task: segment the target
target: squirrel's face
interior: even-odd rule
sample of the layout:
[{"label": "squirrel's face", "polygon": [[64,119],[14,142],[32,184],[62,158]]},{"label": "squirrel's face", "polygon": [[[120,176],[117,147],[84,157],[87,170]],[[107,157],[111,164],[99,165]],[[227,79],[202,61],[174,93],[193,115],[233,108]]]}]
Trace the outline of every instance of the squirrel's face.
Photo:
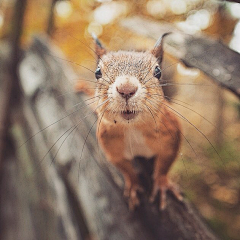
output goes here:
[{"label": "squirrel's face", "polygon": [[164,98],[161,83],[161,65],[163,57],[163,51],[162,44],[164,36],[168,36],[168,33],[162,36],[156,43],[154,47],[151,51],[142,52],[126,51],[110,52],[108,53],[94,34],[96,53],[98,57],[98,65],[95,74],[97,80],[96,97],[99,98],[97,110],[99,117],[100,117],[113,122],[119,121],[124,123],[144,121],[149,117],[152,118],[153,113],[158,111]]},{"label": "squirrel's face", "polygon": [[97,80],[96,96],[99,96],[99,104],[98,113],[99,115],[104,114],[104,117],[111,121],[133,122],[142,118],[145,119],[145,115],[150,116],[152,108],[154,112],[159,107],[163,98],[163,92],[161,86],[161,70],[156,57],[151,52],[135,52],[120,51],[116,52],[109,52],[101,57],[95,73]]}]

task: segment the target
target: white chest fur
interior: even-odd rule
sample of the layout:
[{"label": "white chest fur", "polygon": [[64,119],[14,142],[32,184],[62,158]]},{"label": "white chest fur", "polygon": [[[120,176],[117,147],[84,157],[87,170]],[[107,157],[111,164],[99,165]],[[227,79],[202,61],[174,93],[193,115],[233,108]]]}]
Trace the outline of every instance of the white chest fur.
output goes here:
[{"label": "white chest fur", "polygon": [[142,132],[134,128],[132,128],[127,131],[126,132],[124,138],[124,157],[129,160],[132,160],[134,157],[139,156],[145,157],[148,158],[152,157],[154,155],[150,148],[147,146],[143,135]]}]

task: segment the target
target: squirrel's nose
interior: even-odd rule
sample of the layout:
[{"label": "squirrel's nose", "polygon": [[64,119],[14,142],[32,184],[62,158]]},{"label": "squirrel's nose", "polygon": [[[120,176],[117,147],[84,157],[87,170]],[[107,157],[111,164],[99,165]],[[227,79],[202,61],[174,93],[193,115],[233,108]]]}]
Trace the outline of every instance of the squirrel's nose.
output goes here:
[{"label": "squirrel's nose", "polygon": [[119,84],[121,85],[116,87],[116,88],[118,92],[121,96],[127,100],[135,94],[138,88],[137,86],[129,83],[125,83],[127,84]]}]

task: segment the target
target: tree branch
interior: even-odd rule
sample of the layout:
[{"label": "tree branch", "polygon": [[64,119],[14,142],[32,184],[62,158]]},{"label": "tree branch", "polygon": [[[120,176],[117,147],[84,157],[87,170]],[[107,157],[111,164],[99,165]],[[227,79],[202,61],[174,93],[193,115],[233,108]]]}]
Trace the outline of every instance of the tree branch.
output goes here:
[{"label": "tree branch", "polygon": [[231,2],[240,3],[240,0],[226,0],[224,1]]},{"label": "tree branch", "polygon": [[19,104],[20,94],[20,88],[19,81],[17,73],[17,67],[19,62],[20,54],[20,41],[22,33],[24,15],[26,7],[27,0],[17,0],[15,6],[13,16],[12,24],[12,28],[10,34],[10,49],[9,60],[6,66],[8,70],[6,74],[6,79],[4,79],[4,95],[2,96],[0,120],[0,173],[1,171],[1,165],[4,157],[4,153],[6,138],[10,124],[10,115],[13,108],[14,103]]},{"label": "tree branch", "polygon": [[121,21],[121,25],[140,35],[150,37],[156,40],[163,34],[167,32],[172,32],[172,34],[167,37],[165,41],[166,44],[165,51],[179,61],[179,59],[188,67],[198,68],[206,74],[219,85],[228,89],[240,98],[240,67],[239,69],[240,61],[240,54],[232,50],[227,46],[220,42],[203,35],[191,36],[179,30],[171,24],[165,23],[160,24],[157,22],[137,17],[130,17],[132,18],[125,19]]}]

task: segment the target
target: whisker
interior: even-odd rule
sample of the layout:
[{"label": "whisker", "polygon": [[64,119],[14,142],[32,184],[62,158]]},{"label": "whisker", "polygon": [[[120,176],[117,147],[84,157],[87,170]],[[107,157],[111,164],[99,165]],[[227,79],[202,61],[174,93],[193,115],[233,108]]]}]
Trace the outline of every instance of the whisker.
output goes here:
[{"label": "whisker", "polygon": [[[149,96],[151,97],[154,96],[158,96],[162,98],[160,99],[165,99],[163,98],[169,99],[167,100],[174,102],[171,100],[174,100],[189,106],[193,106],[185,102],[175,98],[173,98],[160,94],[156,93],[156,94],[145,93]],[[153,98],[156,99],[158,98]]]},{"label": "whisker", "polygon": [[[176,102],[172,102],[182,107],[184,107],[184,108],[189,110],[193,112],[201,117],[210,124],[216,129],[217,127],[210,121],[202,115],[196,111],[190,108]],[[218,130],[226,136],[227,136],[223,131],[218,129]]]},{"label": "whisker", "polygon": [[[196,83],[178,83],[171,81],[166,81],[168,80],[161,79],[159,83],[159,86],[163,87],[166,86],[176,86],[174,85],[181,86],[211,86],[210,84]],[[156,83],[152,83],[148,85],[148,87],[153,85],[157,85]],[[151,79],[153,78],[152,76]]]},{"label": "whisker", "polygon": [[[89,135],[95,124],[98,120],[97,118],[94,123],[92,125],[90,129],[87,134],[86,138],[85,138],[81,153],[79,163],[78,169],[79,167],[78,172],[78,180],[79,182],[80,174],[80,166],[83,153],[85,145],[86,145],[86,142]],[[109,102],[109,97],[107,100],[102,103],[102,104],[97,107],[99,107],[106,103],[108,100]],[[104,115],[104,113],[106,110],[106,108],[103,113]]]},{"label": "whisker", "polygon": [[[151,65],[151,67],[143,79],[144,80],[145,80],[147,76],[150,72],[155,64],[157,63],[159,58],[157,58],[155,62]],[[145,85],[146,85],[146,83],[150,80],[146,80],[146,81],[142,83]],[[150,78],[151,80],[154,76],[151,78]]]},{"label": "whisker", "polygon": [[[78,63],[72,61],[67,59],[62,58],[58,56],[55,56],[45,51],[45,55],[46,54],[54,58],[56,58],[70,63],[81,67],[95,74],[95,71],[94,71],[87,67]],[[110,84],[112,83],[110,80],[110,82],[103,78],[102,78],[103,80]]]},{"label": "whisker", "polygon": [[[93,102],[91,103],[89,103],[80,107],[74,111],[61,118],[47,126],[43,128],[34,134],[19,146],[18,149],[19,149],[28,142],[34,137],[38,134],[52,126],[57,123],[68,117],[77,112],[83,107],[85,107],[92,104],[93,103],[95,103]],[[84,104],[83,103],[79,103],[73,106],[74,107],[80,104]],[[88,99],[84,101],[90,100],[91,99]],[[97,95],[96,97],[98,97]]]},{"label": "whisker", "polygon": [[182,61],[178,61],[176,62],[171,64],[162,69],[162,72],[171,67],[181,62]]},{"label": "whisker", "polygon": [[[66,92],[62,94],[56,96],[55,98],[57,99],[64,96],[72,93],[76,93],[76,90],[73,90]],[[97,87],[89,87],[87,88],[83,88],[87,90],[90,89],[97,89]],[[106,89],[108,88],[104,88],[102,89]]]},{"label": "whisker", "polygon": [[[106,108],[101,117],[97,126],[97,136],[99,133],[99,128],[103,117],[105,112],[107,109],[108,108]],[[97,144],[98,150],[98,155],[100,155],[100,151],[99,144]],[[98,139],[97,140],[98,142]]]},{"label": "whisker", "polygon": [[205,138],[214,150],[215,152],[218,156],[224,166],[226,167],[224,162],[220,155],[214,146],[204,133],[200,130],[185,117],[177,111],[171,107],[166,104],[162,103],[164,105],[173,111],[178,115],[176,116],[180,116],[192,126]]},{"label": "whisker", "polygon": [[146,103],[143,105],[145,105],[151,114],[154,120],[154,121],[157,129],[157,124],[154,116],[149,106],[148,107]]},{"label": "whisker", "polygon": [[[93,52],[95,53],[95,55],[96,55],[96,52],[96,51],[83,41],[75,37],[70,34],[68,34],[69,36],[76,40],[80,42]],[[88,53],[95,59],[95,63],[97,61],[97,57],[92,54],[88,51]]]},{"label": "whisker", "polygon": [[[104,84],[106,83],[101,83],[98,81],[90,79],[86,79],[81,77],[80,79],[73,79],[76,80],[77,82],[80,81],[86,82],[84,81],[89,82],[99,85],[103,85],[108,87],[110,85]],[[75,86],[75,83],[74,84]]]},{"label": "whisker", "polygon": [[79,161],[78,172],[78,182],[80,178],[80,165],[84,149],[84,148],[86,144],[87,139],[90,133],[98,119],[96,119],[89,130],[85,139],[84,142],[81,152]]},{"label": "whisker", "polygon": [[84,103],[81,102],[74,105],[70,108],[67,110],[69,110],[81,104],[83,104],[88,101],[95,99],[93,102],[85,104],[87,105],[85,106],[88,106],[100,99],[100,98],[105,96],[109,94],[104,94],[102,95],[98,95],[87,99],[83,101]]},{"label": "whisker", "polygon": [[79,125],[83,120],[95,112],[97,109],[98,108],[106,102],[104,101],[103,103],[98,106],[88,114],[84,117],[74,126],[73,126],[66,131],[59,137],[47,152],[44,156],[42,160],[41,159],[40,164],[45,158],[48,154],[53,148],[62,137],[71,129],[72,129],[65,138],[58,149],[54,157],[51,162],[51,164],[53,163],[61,147],[64,143],[66,140],[70,135]]},{"label": "whisker", "polygon": [[[180,133],[184,138],[192,150],[196,156],[197,157],[199,156],[197,154],[193,147],[189,141],[179,128],[174,124],[175,127]],[[167,120],[167,121],[171,120],[166,116],[165,115],[159,108],[158,110]]]},{"label": "whisker", "polygon": [[[55,155],[51,161],[50,165],[52,165],[61,147],[67,138],[78,125],[74,126],[76,127],[72,126],[60,136],[50,148],[46,153],[39,163],[40,165],[49,153],[55,146],[62,137],[69,131],[71,132],[67,135],[67,136],[63,141],[57,151]],[[81,122],[80,120],[79,124]]]},{"label": "whisker", "polygon": [[[164,122],[160,120],[160,118],[156,115],[159,120],[164,126],[172,137],[173,140],[174,138],[174,137],[170,131],[167,127],[165,123]],[[156,108],[157,112],[159,109],[153,105],[152,106]],[[152,102],[154,102],[149,99],[146,100]]]},{"label": "whisker", "polygon": [[[190,142],[178,127],[174,124],[175,127],[180,133],[186,141],[190,147],[191,149],[194,153],[197,158],[198,156],[195,150]],[[169,121],[169,118],[164,115],[166,114],[162,114],[164,113],[160,110],[159,110],[162,115]]]}]

